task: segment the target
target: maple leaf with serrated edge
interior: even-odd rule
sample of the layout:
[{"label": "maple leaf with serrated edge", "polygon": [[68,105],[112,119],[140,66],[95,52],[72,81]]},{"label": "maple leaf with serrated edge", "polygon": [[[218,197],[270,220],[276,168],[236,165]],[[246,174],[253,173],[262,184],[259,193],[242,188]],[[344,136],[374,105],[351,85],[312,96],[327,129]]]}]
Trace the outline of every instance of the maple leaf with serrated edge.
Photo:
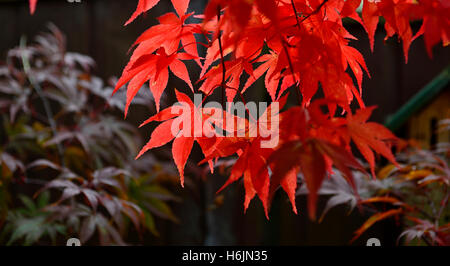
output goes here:
[{"label": "maple leaf with serrated edge", "polygon": [[266,216],[268,219],[268,198],[269,184],[270,182],[268,170],[266,166],[266,159],[272,150],[261,148],[260,138],[251,142],[244,148],[232,169],[231,175],[227,181],[222,187],[219,192],[232,183],[238,180],[242,175],[244,179],[244,185],[246,193],[244,204],[244,210],[247,210],[250,202],[256,194],[257,194],[263,204]]},{"label": "maple leaf with serrated edge", "polygon": [[[127,25],[134,21],[138,16],[146,12],[151,9],[155,6],[161,1],[159,0],[139,0],[137,8],[130,18],[129,19],[125,24],[126,25]],[[187,10],[190,0],[171,0],[172,3],[176,11],[180,16],[185,14]]]},{"label": "maple leaf with serrated edge", "polygon": [[295,79],[300,83],[299,88],[303,98],[303,106],[309,105],[311,100],[318,90],[320,82],[326,98],[335,102],[329,106],[332,114],[336,108],[336,104],[345,108],[356,98],[360,106],[364,107],[360,92],[356,89],[350,76],[345,72],[348,64],[361,84],[363,74],[361,66],[367,71],[364,61],[361,55],[348,47],[348,38],[353,38],[339,23],[331,22],[325,22],[317,26],[312,30],[301,27],[297,31],[297,35],[291,38],[284,44],[285,48],[279,53],[275,69],[268,77],[269,81],[273,76],[280,75],[284,69],[283,75],[293,74],[295,78],[294,81],[285,79],[288,83],[285,85],[290,86],[295,84]]},{"label": "maple leaf with serrated edge", "polygon": [[361,18],[359,16],[357,12],[357,10],[361,3],[361,0],[346,0],[341,10],[340,15],[343,17],[348,17],[353,19],[361,23],[362,24]]},{"label": "maple leaf with serrated edge", "polygon": [[149,87],[154,97],[157,111],[160,109],[160,98],[167,85],[169,77],[169,70],[178,77],[186,82],[193,92],[193,87],[186,66],[179,60],[185,58],[183,53],[176,53],[169,55],[167,55],[164,48],[160,48],[156,54],[143,55],[134,62],[130,62],[124,70],[122,75],[115,87],[113,94],[124,85],[129,82],[127,89],[127,98],[125,112],[126,117],[132,100],[146,81],[150,81]]},{"label": "maple leaf with serrated edge", "polygon": [[397,166],[398,166],[390,147],[388,146],[387,141],[394,141],[398,139],[388,129],[377,123],[373,122],[366,122],[376,107],[368,107],[368,108],[357,110],[354,115],[349,114],[347,117],[347,133],[351,138],[360,152],[370,165],[373,177],[375,178],[375,158],[372,150],[382,155],[392,163]]},{"label": "maple leaf with serrated edge", "polygon": [[356,194],[357,192],[350,168],[357,169],[364,172],[364,169],[349,152],[335,145],[319,139],[308,139],[304,141],[291,141],[284,144],[271,155],[269,162],[273,171],[269,192],[272,198],[280,183],[289,195],[295,191],[284,188],[283,182],[292,184],[294,175],[296,177],[298,172],[302,172],[309,192],[308,197],[308,207],[309,217],[314,221],[316,216],[316,204],[318,195],[317,193],[328,171],[331,175],[331,166],[326,166],[330,162],[343,172],[345,178]]},{"label": "maple leaf with serrated edge", "polygon": [[450,5],[448,1],[432,0],[423,0],[419,2],[421,5],[418,11],[417,11],[423,18],[422,26],[413,38],[413,40],[419,36],[423,34],[426,48],[429,56],[432,57],[432,47],[441,41],[442,41],[444,47],[450,45],[450,22],[449,18],[450,10]]},{"label": "maple leaf with serrated edge", "polygon": [[394,209],[379,213],[376,213],[369,218],[354,234],[356,235],[352,238],[351,242],[353,242],[358,238],[369,228],[374,224],[379,221],[395,216],[401,215],[403,213],[403,209],[401,208],[397,208],[399,209]]},{"label": "maple leaf with serrated edge", "polygon": [[211,0],[206,7],[204,13],[204,21],[207,22],[216,17],[221,10],[225,10],[223,15],[224,21],[228,21],[230,23],[229,30],[233,30],[239,36],[244,30],[248,24],[252,16],[252,12],[254,8],[255,8],[274,23],[277,23],[278,18],[277,9],[277,4],[275,0],[256,0],[252,1],[232,0]]},{"label": "maple leaf with serrated edge", "polygon": [[[181,43],[184,50],[189,54],[195,58],[188,58],[191,59],[195,59],[200,66],[199,60],[194,57],[198,57],[197,43],[194,33],[201,34],[202,30],[198,24],[185,24],[186,19],[190,17],[193,13],[186,14],[179,17],[172,13],[168,13],[157,18],[159,19],[160,24],[151,27],[139,36],[132,47],[137,46],[131,57],[130,61],[134,61],[143,55],[152,53],[162,46],[168,54],[171,54],[179,51],[179,44]],[[169,35],[166,33],[168,32],[172,33]]]},{"label": "maple leaf with serrated edge", "polygon": [[266,216],[268,219],[268,203],[269,181],[269,175],[266,161],[273,149],[261,148],[261,138],[249,138],[225,137],[218,142],[208,156],[202,161],[199,164],[222,157],[231,156],[236,153],[239,157],[236,161],[231,170],[231,174],[225,184],[216,192],[219,193],[232,183],[243,177],[244,181],[245,193],[244,210],[246,211],[251,201],[257,194],[263,204]]},{"label": "maple leaf with serrated edge", "polygon": [[[269,106],[256,122],[246,121],[248,125],[245,129],[245,137],[225,137],[220,139],[212,148],[209,153],[200,164],[216,159],[237,154],[239,157],[232,168],[230,176],[224,185],[219,189],[218,193],[234,182],[243,177],[244,181],[245,192],[244,211],[248,208],[250,202],[257,194],[263,204],[266,216],[268,219],[269,201],[269,187],[270,181],[267,160],[276,147],[270,148],[265,148],[263,141],[267,141],[264,135],[266,135],[260,131],[271,130],[261,124],[267,125],[275,119],[279,119],[279,115],[278,111],[286,104],[287,96],[280,98],[278,109],[274,109],[273,105]],[[296,186],[291,182],[283,182],[284,187],[289,190],[289,194],[291,201],[295,196],[295,191]],[[292,200],[293,208],[296,212],[295,202]],[[259,130],[259,135],[252,134]]]},{"label": "maple leaf with serrated edge", "polygon": [[[158,121],[163,122],[158,125],[152,133],[149,141],[141,150],[136,158],[140,157],[148,150],[162,146],[173,140],[172,153],[175,163],[180,174],[181,185],[184,186],[184,168],[193,146],[194,141],[198,142],[204,152],[210,148],[216,140],[214,138],[208,139],[203,136],[213,135],[215,131],[212,123],[209,119],[213,116],[215,112],[221,112],[221,110],[214,108],[202,108],[195,106],[187,95],[175,90],[177,99],[180,105],[176,105],[163,110],[146,120],[140,127],[154,121]],[[195,126],[200,124],[200,128]]]},{"label": "maple leaf with serrated edge", "polygon": [[[444,47],[450,43],[450,22],[448,18],[448,13],[450,9],[450,5],[445,2],[447,1],[435,0],[409,1],[410,0],[390,0],[375,2],[364,0],[362,12],[362,23],[368,34],[372,52],[374,47],[374,37],[380,15],[385,19],[386,38],[390,37],[397,33],[403,44],[403,50],[405,58],[405,62],[408,62],[408,53],[410,45],[415,39],[423,34],[427,51],[430,57],[432,56],[432,47],[442,40]],[[423,19],[422,27],[413,35],[409,21],[413,19]]]},{"label": "maple leaf with serrated edge", "polygon": [[[283,95],[287,88],[295,84],[295,80],[294,80],[292,75],[283,77],[284,79],[279,75],[274,74],[275,69],[278,61],[278,57],[275,53],[271,52],[272,53],[263,55],[256,60],[257,63],[261,62],[263,63],[253,71],[253,75],[249,77],[242,90],[242,93],[246,91],[252,84],[266,73],[264,81],[266,89],[270,96],[273,101],[278,99],[277,95]],[[278,92],[278,86],[281,79],[283,79],[282,86]]]},{"label": "maple leaf with serrated edge", "polygon": [[[315,219],[315,209],[317,198],[317,192],[327,172],[333,174],[332,167],[333,165],[342,172],[344,177],[357,195],[357,192],[351,169],[356,169],[365,173],[364,169],[349,151],[332,142],[340,143],[332,137],[338,135],[334,133],[345,123],[342,119],[335,120],[331,120],[320,111],[320,105],[325,103],[325,101],[314,103],[307,109],[300,107],[291,108],[280,115],[280,146],[270,157],[268,161],[273,172],[270,185],[269,198],[271,199],[280,185],[286,191],[288,195],[295,194],[295,189],[292,185],[297,173],[302,172],[305,177],[306,184],[310,193],[308,197],[308,208],[311,219]],[[330,133],[325,133],[325,131],[330,131]],[[308,160],[308,155],[312,158]],[[321,166],[324,170],[319,170]]]},{"label": "maple leaf with serrated edge", "polygon": [[356,78],[359,89],[359,94],[362,95],[362,89],[363,69],[368,75],[370,79],[370,74],[367,67],[364,59],[360,52],[354,48],[350,46],[343,46],[342,49],[343,56],[347,62],[348,65],[352,71]]},{"label": "maple leaf with serrated edge", "polygon": [[402,41],[405,60],[406,64],[408,61],[408,56],[409,48],[413,39],[412,30],[410,24],[410,15],[414,6],[409,0],[400,0],[396,1],[392,0],[386,0],[377,3],[378,10],[385,20],[385,24],[384,24],[387,35],[385,39],[392,36],[397,33],[399,37]]},{"label": "maple leaf with serrated edge", "polygon": [[29,4],[30,14],[34,14],[34,13],[36,9],[36,5],[38,0],[29,0]]},{"label": "maple leaf with serrated edge", "polygon": [[362,13],[363,26],[365,28],[369,38],[370,46],[373,53],[374,48],[374,44],[375,32],[378,24],[379,18],[378,11],[376,3],[368,1],[369,0],[364,0],[363,4]]},{"label": "maple leaf with serrated edge", "polygon": [[[240,58],[233,61],[225,61],[225,80],[227,100],[228,102],[232,102],[238,92],[240,82],[240,78],[244,70],[250,75],[253,75],[253,66],[244,58]],[[200,80],[205,80],[199,89],[207,95],[210,95],[216,88],[220,87],[222,82],[222,78],[223,68],[221,64],[210,69]]]}]

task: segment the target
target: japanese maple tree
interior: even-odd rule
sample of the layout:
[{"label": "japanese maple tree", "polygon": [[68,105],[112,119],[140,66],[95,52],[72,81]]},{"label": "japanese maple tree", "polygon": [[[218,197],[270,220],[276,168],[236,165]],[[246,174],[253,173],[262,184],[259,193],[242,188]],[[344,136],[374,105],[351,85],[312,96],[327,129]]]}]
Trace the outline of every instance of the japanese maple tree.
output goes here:
[{"label": "japanese maple tree", "polygon": [[[370,76],[362,54],[348,43],[357,39],[344,28],[343,19],[350,18],[360,23],[367,32],[372,50],[374,45],[374,34],[381,16],[385,21],[386,38],[397,35],[402,44],[406,63],[411,42],[423,34],[428,54],[432,57],[432,47],[440,42],[448,46],[450,35],[450,2],[446,0],[383,0],[379,1],[355,0],[210,0],[202,14],[188,13],[190,0],[171,0],[175,11],[158,17],[159,24],[148,29],[134,43],[134,51],[116,87],[115,92],[128,83],[126,113],[130,103],[144,83],[148,81],[158,112],[145,123],[156,121],[162,122],[153,132],[149,141],[140,154],[173,141],[173,158],[179,170],[182,186],[184,178],[184,168],[194,143],[198,143],[211,169],[218,159],[238,155],[226,186],[242,178],[245,186],[245,210],[252,198],[257,195],[263,203],[267,217],[274,192],[280,187],[288,194],[296,213],[295,192],[297,188],[297,174],[302,173],[308,190],[308,210],[310,218],[315,219],[317,192],[325,178],[333,174],[333,167],[340,170],[350,185],[354,186],[352,169],[364,171],[351,148],[352,142],[369,164],[374,178],[375,154],[381,155],[395,165],[397,164],[391,150],[397,139],[389,130],[377,123],[368,122],[374,107],[366,107],[361,97],[363,74]],[[174,113],[171,107],[160,111],[160,97],[167,88],[169,72],[183,80],[192,92],[202,92],[205,99],[217,91],[222,94],[222,106],[237,99],[245,100],[244,94],[257,79],[264,78],[265,87],[273,103],[283,105],[289,92],[297,98],[298,105],[276,114],[279,121],[278,145],[266,148],[259,144],[266,138],[260,134],[249,134],[262,119],[251,117],[244,119],[231,116],[243,133],[237,137],[217,136],[210,138],[180,127],[176,136],[167,133],[177,119],[184,119],[182,115]],[[202,104],[196,107],[189,96],[176,91],[178,101],[190,107],[192,114],[188,120],[200,120],[208,125],[209,130],[225,129],[224,124],[210,113],[222,113],[219,109],[204,108]],[[135,19],[158,4],[161,0],[139,0],[137,8],[125,25],[132,23]],[[192,81],[184,61],[195,61],[201,70],[201,75]],[[423,20],[421,27],[415,34],[410,27],[411,20]],[[34,11],[36,0],[30,0],[30,10]],[[354,102],[358,105],[355,112],[349,106]],[[362,3],[361,15],[356,11]]]}]

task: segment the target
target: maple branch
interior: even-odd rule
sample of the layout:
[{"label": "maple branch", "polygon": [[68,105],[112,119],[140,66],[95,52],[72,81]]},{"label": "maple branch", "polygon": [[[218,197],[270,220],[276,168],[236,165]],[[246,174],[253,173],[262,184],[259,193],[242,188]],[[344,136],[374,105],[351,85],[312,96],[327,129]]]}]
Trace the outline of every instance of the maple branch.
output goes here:
[{"label": "maple branch", "polygon": [[416,206],[415,206],[411,209],[414,211],[416,211],[426,217],[431,220],[435,219],[435,217],[434,217],[422,209]]},{"label": "maple branch", "polygon": [[[218,38],[219,46],[221,59],[222,69],[222,84],[221,82],[222,90],[222,107],[225,108],[225,85],[226,73],[226,69],[224,59],[224,55],[221,37],[222,37],[222,34],[220,30],[220,25],[219,28]],[[221,10],[220,6],[218,6],[217,11],[218,23],[220,22],[221,14]]]},{"label": "maple branch", "polygon": [[[208,35],[209,33],[207,32],[202,28],[200,33],[198,34],[201,34],[208,42],[207,48],[208,47],[211,45],[211,41]],[[189,27],[194,28],[194,26],[190,24],[186,24],[182,26],[185,27]]]},{"label": "maple branch", "polygon": [[433,246],[433,244],[425,237],[427,236],[422,235],[421,238],[428,246]]},{"label": "maple branch", "polygon": [[446,190],[447,192],[445,197],[441,202],[441,208],[439,210],[435,219],[435,226],[438,227],[438,224],[441,217],[443,213],[443,212],[447,205],[449,201],[450,194],[447,190],[448,190],[446,186],[445,189]]},{"label": "maple branch", "polygon": [[249,116],[249,118],[252,118],[256,123],[257,119],[254,118],[249,111],[247,107],[247,103],[241,91],[242,90],[240,90],[236,88],[234,88],[230,86],[226,85],[226,88],[229,89],[235,90],[240,96],[241,100],[243,103],[245,107],[245,109],[247,113]]},{"label": "maple branch", "polygon": [[[323,6],[328,2],[328,0],[324,0],[315,10],[306,16],[305,16],[300,22],[297,14],[297,10],[295,6],[294,0],[291,0],[291,3],[297,23],[297,26],[300,30],[300,24],[314,14],[318,13]],[[291,72],[292,75],[295,83],[298,84],[295,77],[294,72],[293,64],[288,50],[289,42],[288,44],[287,40],[283,39],[282,42],[283,44],[283,48],[286,54]],[[302,103],[301,97],[299,91],[299,86],[296,86],[295,89],[299,105],[303,104]]]},{"label": "maple branch", "polygon": [[[284,38],[282,42],[283,44],[283,48],[286,54],[288,61],[291,73],[293,77],[295,85],[296,84],[298,84],[296,78],[294,74],[294,69],[293,65],[288,49],[288,44],[286,40]],[[301,105],[302,103],[301,94],[300,96],[299,90],[299,86],[295,86],[295,90],[297,97],[298,104]]]},{"label": "maple branch", "polygon": [[315,10],[303,18],[300,22],[301,23],[303,22],[311,16],[319,12],[322,7],[328,2],[328,0],[324,0],[316,9],[317,10]]},{"label": "maple branch", "polygon": [[220,85],[215,85],[217,86],[212,87],[208,93],[205,93],[205,97],[203,99],[201,104],[203,105],[204,103],[207,99],[207,97],[209,97],[214,91],[217,87],[220,87]]},{"label": "maple branch", "polygon": [[189,43],[188,43],[184,45],[181,46],[178,50],[171,54],[176,54],[178,53],[186,47],[192,45],[194,45],[195,43],[195,45],[199,44],[206,48],[207,48],[210,46],[201,42],[191,42]]},{"label": "maple branch", "polygon": [[291,0],[291,4],[294,12],[297,23],[297,26],[300,30],[300,25],[301,21],[300,23],[297,13],[298,14],[297,10],[295,6],[294,0]]}]

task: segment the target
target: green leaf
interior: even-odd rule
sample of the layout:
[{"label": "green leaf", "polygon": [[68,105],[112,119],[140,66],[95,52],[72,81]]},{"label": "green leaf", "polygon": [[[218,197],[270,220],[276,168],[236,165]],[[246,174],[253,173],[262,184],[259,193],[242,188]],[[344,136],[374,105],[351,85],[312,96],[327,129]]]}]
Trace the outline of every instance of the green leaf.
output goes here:
[{"label": "green leaf", "polygon": [[145,217],[145,226],[150,232],[156,236],[159,236],[159,232],[156,229],[154,218],[150,213],[144,210],[143,210]]},{"label": "green leaf", "polygon": [[36,206],[32,200],[28,197],[24,195],[19,195],[19,197],[22,202],[29,211],[34,212],[37,210],[36,207]]},{"label": "green leaf", "polygon": [[173,213],[170,207],[165,202],[155,198],[150,198],[147,200],[148,201],[143,203],[146,209],[147,209],[152,213],[161,218],[167,219],[171,220],[175,222],[179,222],[175,215]]},{"label": "green leaf", "polygon": [[45,207],[49,204],[50,197],[50,193],[47,191],[43,191],[45,192],[41,193],[37,200],[37,206],[40,210],[41,209]]}]

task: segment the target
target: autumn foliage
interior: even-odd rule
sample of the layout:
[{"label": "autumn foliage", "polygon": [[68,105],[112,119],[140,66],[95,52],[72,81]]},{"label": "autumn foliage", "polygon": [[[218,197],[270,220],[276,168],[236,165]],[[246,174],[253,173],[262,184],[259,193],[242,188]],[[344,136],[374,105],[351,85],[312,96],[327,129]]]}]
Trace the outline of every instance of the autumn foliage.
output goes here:
[{"label": "autumn foliage", "polygon": [[[325,178],[333,174],[333,168],[339,169],[350,185],[354,185],[352,173],[353,168],[365,172],[351,148],[352,142],[368,163],[374,177],[376,154],[383,156],[393,164],[397,164],[391,149],[397,138],[382,125],[368,121],[374,108],[365,106],[361,96],[363,75],[370,75],[363,57],[359,51],[349,45],[350,40],[357,40],[344,28],[343,19],[350,18],[360,23],[367,32],[373,50],[375,31],[381,16],[385,19],[384,28],[388,38],[395,35],[402,43],[406,63],[411,42],[422,35],[429,55],[432,56],[432,47],[440,42],[447,46],[450,36],[450,2],[445,0],[389,0],[373,1],[363,0],[361,13],[356,12],[362,0],[210,0],[203,14],[188,13],[189,0],[171,0],[175,11],[165,14],[158,18],[159,24],[148,29],[133,43],[134,51],[116,87],[115,92],[128,83],[126,113],[131,102],[144,83],[149,82],[158,112],[145,123],[161,122],[153,132],[150,140],[141,153],[166,144],[173,140],[172,151],[183,184],[185,165],[195,142],[199,144],[205,156],[204,162],[213,166],[217,159],[238,155],[226,186],[242,178],[246,191],[245,208],[256,195],[261,199],[268,217],[272,195],[280,187],[285,190],[291,201],[295,212],[295,192],[297,188],[297,175],[302,173],[308,190],[308,215],[314,220],[316,213],[317,192]],[[273,148],[262,148],[260,144],[264,137],[220,137],[208,138],[201,136],[185,137],[182,133],[172,137],[167,131],[176,118],[169,108],[160,111],[160,97],[167,88],[169,72],[183,80],[192,92],[202,92],[206,98],[215,92],[223,94],[223,103],[245,99],[245,92],[252,89],[252,83],[264,77],[265,86],[272,101],[284,106],[289,91],[297,100],[299,105],[280,112],[279,145]],[[137,8],[125,25],[132,23],[139,15],[143,14],[158,4],[159,0],[139,0]],[[206,112],[202,106],[194,106],[189,95],[176,91],[178,101],[193,107],[191,119],[196,119]],[[195,61],[201,70],[201,75],[192,80],[184,61]],[[411,20],[422,20],[422,27],[414,33],[409,25]],[[248,118],[246,130],[250,130],[257,119]],[[211,121],[211,128],[221,127],[221,123]],[[32,12],[36,1],[30,0]],[[204,115],[201,122],[206,122],[209,117]],[[248,77],[244,82],[242,77]]]}]

